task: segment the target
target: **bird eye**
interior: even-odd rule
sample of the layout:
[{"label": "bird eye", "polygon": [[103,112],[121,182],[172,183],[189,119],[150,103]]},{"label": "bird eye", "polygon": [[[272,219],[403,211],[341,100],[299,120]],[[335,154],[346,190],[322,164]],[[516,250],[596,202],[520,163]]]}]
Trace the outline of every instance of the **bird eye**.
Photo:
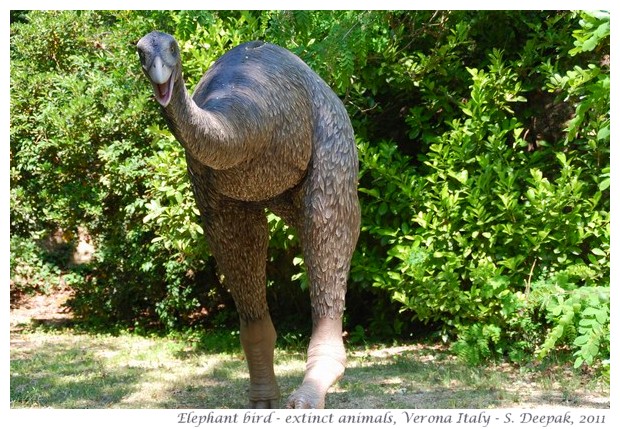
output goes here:
[{"label": "bird eye", "polygon": [[175,47],[176,46],[172,46],[170,47],[170,51],[173,55],[174,54],[176,50]]}]

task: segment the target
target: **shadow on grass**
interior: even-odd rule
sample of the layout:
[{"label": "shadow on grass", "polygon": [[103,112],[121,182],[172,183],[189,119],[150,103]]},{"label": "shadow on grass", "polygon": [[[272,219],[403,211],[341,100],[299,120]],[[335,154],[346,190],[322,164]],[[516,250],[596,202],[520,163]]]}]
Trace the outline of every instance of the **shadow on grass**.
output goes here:
[{"label": "shadow on grass", "polygon": [[106,408],[115,404],[134,390],[141,375],[138,370],[124,367],[112,369],[105,363],[105,359],[97,356],[87,347],[62,341],[55,344],[46,343],[32,352],[10,361],[10,396],[11,406],[26,407],[85,408]]},{"label": "shadow on grass", "polygon": [[[528,391],[526,395],[512,389],[512,380],[498,376],[491,370],[467,367],[457,362],[420,362],[414,353],[390,360],[378,359],[367,361],[361,367],[354,358],[354,366],[347,369],[343,378],[331,389],[326,401],[327,408],[338,409],[477,409],[548,406],[609,408],[609,401],[591,401],[572,392],[572,384],[561,390]],[[164,400],[152,405],[156,408],[245,408],[247,404],[248,377],[245,362],[239,358],[228,361],[219,361],[209,378],[200,380],[192,376],[176,380],[174,386],[170,386]],[[276,374],[281,391],[281,405],[285,404],[286,399],[300,384],[303,378],[305,359],[303,353],[295,353],[295,357],[288,354],[276,360]],[[294,368],[290,366],[291,361],[295,363]]]},{"label": "shadow on grass", "polygon": [[[245,360],[233,332],[207,339],[200,337],[193,341],[138,337],[134,335],[119,336],[77,334],[65,331],[22,333],[11,339],[10,407],[95,408],[165,408],[214,409],[246,407],[249,380]],[[578,379],[559,388],[552,385],[542,386],[530,377],[521,390],[517,385],[528,376],[514,371],[506,374],[495,366],[471,368],[429,347],[422,346],[415,349],[404,349],[382,354],[373,354],[366,350],[350,350],[349,364],[344,377],[331,389],[325,405],[330,408],[424,408],[428,409],[557,406],[608,408],[609,400],[584,396],[575,389],[587,390]],[[292,350],[279,348],[276,352],[276,372],[282,395],[281,405],[302,382],[306,356],[296,345]],[[563,374],[554,374],[560,380]]]}]

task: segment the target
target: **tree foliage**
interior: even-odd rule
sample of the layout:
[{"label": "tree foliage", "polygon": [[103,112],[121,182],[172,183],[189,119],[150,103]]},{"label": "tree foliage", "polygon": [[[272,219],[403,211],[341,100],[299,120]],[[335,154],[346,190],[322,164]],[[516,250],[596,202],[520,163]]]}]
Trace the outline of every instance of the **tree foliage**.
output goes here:
[{"label": "tree foliage", "polygon": [[[13,293],[69,282],[75,291],[72,309],[85,320],[132,327],[157,326],[175,330],[193,324],[222,325],[235,317],[230,299],[220,286],[190,190],[182,150],[165,127],[138,65],[134,45],[141,36],[155,28],[174,34],[181,46],[185,78],[191,91],[211,62],[240,42],[260,38],[289,48],[316,70],[343,99],[354,124],[361,159],[360,188],[363,215],[362,230],[351,273],[346,323],[351,338],[407,336],[424,326],[453,344],[454,351],[470,363],[501,354],[519,360],[533,354],[543,357],[559,346],[568,346],[575,355],[575,366],[594,364],[609,357],[610,128],[609,13],[598,12],[468,11],[24,11],[11,16],[11,285]],[[281,323],[295,323],[287,314],[309,314],[305,275],[295,232],[270,213],[271,240],[268,267],[270,308]],[[97,250],[91,262],[78,266],[41,244],[59,232],[66,250],[77,244],[79,227],[88,230]]]}]

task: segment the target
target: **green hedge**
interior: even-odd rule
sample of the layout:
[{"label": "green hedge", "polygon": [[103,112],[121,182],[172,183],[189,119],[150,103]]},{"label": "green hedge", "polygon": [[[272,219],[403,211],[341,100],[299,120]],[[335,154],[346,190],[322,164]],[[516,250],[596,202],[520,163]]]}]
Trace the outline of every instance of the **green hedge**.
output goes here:
[{"label": "green hedge", "polygon": [[[139,328],[152,326],[175,330],[194,325],[226,326],[236,319],[230,298],[220,286],[191,195],[182,151],[165,126],[141,72],[133,45],[144,34],[155,28],[175,34],[181,45],[187,84],[191,90],[211,62],[237,43],[259,38],[288,47],[312,66],[344,100],[356,129],[361,163],[360,188],[363,216],[362,233],[353,261],[346,320],[351,339],[406,337],[421,329],[434,331],[470,363],[502,354],[519,361],[566,345],[575,355],[575,365],[594,365],[609,357],[609,214],[610,208],[609,13],[507,11],[299,11],[295,12],[125,11],[36,11],[11,13],[11,292],[51,287],[60,276],[77,291],[70,306],[84,322]],[[270,305],[279,326],[295,324],[293,314],[309,314],[305,275],[296,236],[276,216],[269,216],[272,238],[268,268]],[[97,251],[89,264],[75,265],[39,244],[59,231],[69,248],[78,242],[77,227],[88,229]]]}]

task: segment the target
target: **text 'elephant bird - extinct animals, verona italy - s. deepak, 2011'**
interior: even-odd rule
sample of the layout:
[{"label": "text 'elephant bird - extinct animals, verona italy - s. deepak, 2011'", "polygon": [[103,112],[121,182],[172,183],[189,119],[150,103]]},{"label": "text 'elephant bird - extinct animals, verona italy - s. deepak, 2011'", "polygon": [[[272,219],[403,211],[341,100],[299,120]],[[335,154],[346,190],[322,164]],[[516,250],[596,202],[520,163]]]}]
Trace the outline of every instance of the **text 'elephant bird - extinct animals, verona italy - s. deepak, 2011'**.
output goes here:
[{"label": "text 'elephant bird - extinct animals, verona italy - s. deepak, 2011'", "polygon": [[326,83],[301,60],[286,49],[263,42],[249,42],[236,47],[219,58],[202,77],[192,97],[188,94],[183,78],[179,46],[171,35],[153,31],[136,43],[141,63],[172,132],[185,149],[188,171],[208,242],[226,286],[232,293],[240,318],[240,340],[246,356],[250,376],[249,407],[270,408],[279,406],[279,390],[274,373],[273,360],[276,335],[266,302],[266,264],[269,235],[265,209],[271,210],[296,230],[301,242],[309,281],[313,323],[303,384],[288,398],[285,406],[292,408],[323,408],[327,389],[344,374],[346,357],[342,336],[342,320],[350,261],[359,235],[360,213],[357,191],[358,160],[352,127],[344,105]]}]

